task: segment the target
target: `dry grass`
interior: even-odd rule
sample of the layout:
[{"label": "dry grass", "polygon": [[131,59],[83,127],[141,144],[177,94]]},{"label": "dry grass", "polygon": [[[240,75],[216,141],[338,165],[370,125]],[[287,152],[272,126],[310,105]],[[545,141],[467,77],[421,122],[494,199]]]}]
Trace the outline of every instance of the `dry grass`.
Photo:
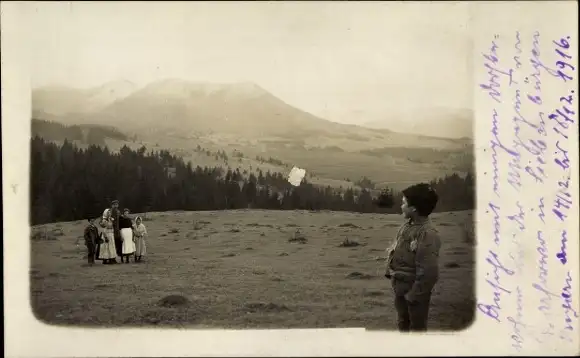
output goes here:
[{"label": "dry grass", "polygon": [[[31,290],[33,311],[38,318],[47,323],[63,325],[168,326],[246,328],[366,327],[370,329],[395,329],[396,322],[391,285],[383,276],[384,266],[383,258],[376,255],[390,244],[402,219],[395,215],[357,214],[353,213],[242,210],[238,211],[204,212],[148,213],[148,255],[143,263],[85,266],[85,248],[81,241],[85,221],[54,224],[33,228],[34,232],[55,233],[58,225],[64,236],[51,235],[52,240],[32,240]],[[444,246],[441,258],[441,279],[433,296],[430,323],[432,330],[456,330],[466,328],[474,318],[474,267],[473,246],[465,237],[465,222],[469,222],[472,212],[462,212],[455,215],[444,213],[434,215],[433,221],[456,224],[439,227]],[[345,236],[364,238],[366,246],[338,247]],[[301,237],[300,244],[288,240]]]}]

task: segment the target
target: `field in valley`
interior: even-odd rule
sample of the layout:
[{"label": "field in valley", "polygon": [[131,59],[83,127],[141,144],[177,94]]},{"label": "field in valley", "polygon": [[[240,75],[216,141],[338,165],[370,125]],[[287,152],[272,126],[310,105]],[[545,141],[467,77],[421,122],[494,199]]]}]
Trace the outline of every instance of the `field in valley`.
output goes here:
[{"label": "field in valley", "polygon": [[[105,325],[210,328],[308,328],[363,327],[370,329],[396,329],[396,320],[390,283],[384,278],[384,250],[390,243],[403,219],[397,215],[364,214],[336,212],[235,210],[237,211],[148,213],[145,223],[149,232],[147,258],[141,263],[87,266],[82,235],[86,221],[59,223],[33,227],[31,232],[38,233],[31,241],[31,304],[36,317],[48,324],[99,326]],[[469,230],[472,226],[472,211],[433,214],[433,221],[439,228],[443,244],[440,263],[441,277],[433,296],[429,324],[431,330],[459,330],[470,326],[475,311],[474,282],[474,242]],[[358,242],[358,246],[340,247],[345,238]],[[288,241],[295,238],[305,237],[303,241]]]},{"label": "field in valley", "polygon": [[[212,155],[208,156],[203,152],[196,152],[195,147],[199,141],[190,142],[178,139],[165,137],[157,143],[144,141],[130,142],[107,139],[107,146],[113,151],[118,151],[124,144],[135,151],[144,145],[150,150],[166,149],[195,165],[212,167],[216,166],[237,168],[241,171],[256,172],[257,168],[264,171],[288,173],[294,165],[306,169],[309,176],[307,180],[314,185],[348,188],[357,187],[354,183],[362,178],[362,173],[370,179],[380,188],[387,186],[392,189],[401,190],[409,185],[423,181],[428,182],[435,178],[440,178],[453,173],[464,173],[465,167],[461,170],[454,168],[456,160],[450,160],[446,163],[432,162],[426,157],[423,162],[413,162],[402,156],[381,155],[377,156],[354,152],[337,152],[321,150],[290,149],[270,148],[262,152],[255,148],[235,146],[228,146],[224,144],[216,145],[202,143],[204,148],[211,151]],[[217,160],[213,155],[219,150],[225,150],[230,157],[227,166],[222,159]],[[279,165],[271,163],[256,161],[256,156],[281,160],[286,165]],[[235,149],[244,153],[244,158],[233,158],[232,153]]]}]

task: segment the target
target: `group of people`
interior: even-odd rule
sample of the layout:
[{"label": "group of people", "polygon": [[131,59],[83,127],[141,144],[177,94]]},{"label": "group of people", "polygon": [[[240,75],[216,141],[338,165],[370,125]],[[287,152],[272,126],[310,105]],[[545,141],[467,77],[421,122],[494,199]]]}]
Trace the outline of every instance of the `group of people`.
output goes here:
[{"label": "group of people", "polygon": [[120,213],[118,200],[114,200],[111,204],[111,208],[105,209],[102,216],[99,221],[99,226],[103,229],[100,232],[97,226],[95,218],[88,218],[89,225],[85,228],[84,234],[85,244],[88,251],[88,264],[93,265],[97,259],[103,261],[103,264],[117,264],[117,257],[120,257],[121,263],[128,263],[132,255],[135,262],[141,262],[146,253],[146,244],[145,239],[147,235],[147,231],[145,226],[141,217],[137,216],[134,221],[131,218],[129,209],[125,209]]},{"label": "group of people", "polygon": [[[384,276],[391,281],[395,299],[394,305],[397,312],[397,323],[400,331],[426,331],[432,291],[439,279],[439,257],[441,242],[438,232],[429,218],[439,199],[437,194],[429,184],[421,183],[409,187],[402,191],[403,195],[401,208],[405,221],[399,230],[391,247],[387,249],[387,263]],[[116,263],[116,257],[121,256],[121,262],[129,262],[130,256],[134,255],[136,262],[140,262],[145,252],[145,238],[147,232],[140,217],[136,217],[134,223],[129,216],[129,209],[124,209],[121,215],[118,209],[118,201],[114,200],[110,209],[106,209],[99,223],[103,230],[100,235],[93,219],[89,219],[90,224],[85,231],[85,238],[89,253],[89,263],[94,263],[95,258],[102,260],[104,264]]]}]

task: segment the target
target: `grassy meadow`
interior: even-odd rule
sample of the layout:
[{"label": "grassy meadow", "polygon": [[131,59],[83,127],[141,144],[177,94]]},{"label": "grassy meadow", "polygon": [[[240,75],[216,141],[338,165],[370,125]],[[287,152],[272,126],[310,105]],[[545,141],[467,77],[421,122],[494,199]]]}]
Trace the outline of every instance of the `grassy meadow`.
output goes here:
[{"label": "grassy meadow", "polygon": [[[86,263],[86,251],[82,237],[86,221],[55,223],[31,228],[31,304],[35,316],[47,324],[85,326],[142,326],[208,328],[319,328],[360,327],[391,330],[397,328],[391,285],[384,277],[384,249],[391,243],[402,220],[398,215],[363,214],[340,212],[234,210],[236,211],[148,213],[145,223],[149,232],[147,257],[140,263],[104,265],[99,262],[90,268]],[[432,219],[440,231],[443,245],[440,261],[441,275],[433,296],[429,322],[430,330],[459,330],[470,326],[475,312],[474,281],[474,242],[472,232],[472,211],[434,214]]]}]

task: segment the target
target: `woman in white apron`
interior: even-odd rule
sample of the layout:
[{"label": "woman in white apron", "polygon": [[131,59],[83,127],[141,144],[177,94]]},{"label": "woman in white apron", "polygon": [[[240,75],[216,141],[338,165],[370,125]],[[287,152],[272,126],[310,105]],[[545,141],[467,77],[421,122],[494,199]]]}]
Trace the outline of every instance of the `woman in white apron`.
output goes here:
[{"label": "woman in white apron", "polygon": [[98,259],[103,260],[103,264],[113,264],[117,263],[116,258],[117,257],[116,248],[114,237],[114,229],[113,222],[110,209],[106,209],[104,212],[100,222],[100,226],[105,230],[102,231],[104,242],[100,244],[99,249],[99,254]]},{"label": "woman in white apron", "polygon": [[123,209],[123,215],[119,219],[119,226],[122,242],[122,251],[121,262],[129,263],[129,257],[135,253],[135,246],[133,230],[133,224],[131,219],[129,216],[129,209]]}]

